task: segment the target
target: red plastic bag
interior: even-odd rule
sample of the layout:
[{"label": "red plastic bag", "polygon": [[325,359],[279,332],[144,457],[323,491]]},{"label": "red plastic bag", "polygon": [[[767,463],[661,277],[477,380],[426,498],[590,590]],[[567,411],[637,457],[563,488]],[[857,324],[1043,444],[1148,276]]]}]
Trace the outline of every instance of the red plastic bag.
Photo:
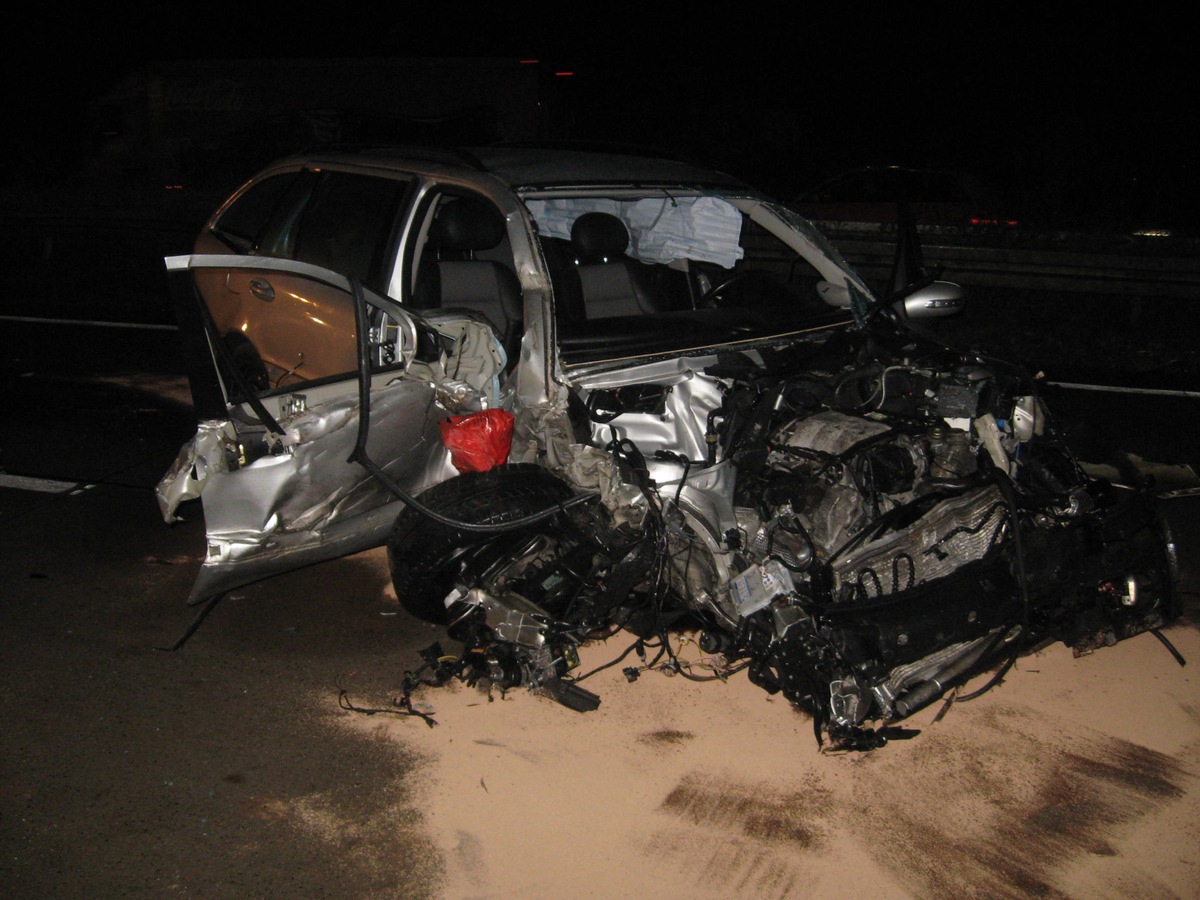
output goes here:
[{"label": "red plastic bag", "polygon": [[511,447],[514,417],[509,412],[499,409],[488,409],[462,416],[451,417],[440,424],[443,445],[450,451],[452,464],[460,472],[482,472],[507,462]]}]

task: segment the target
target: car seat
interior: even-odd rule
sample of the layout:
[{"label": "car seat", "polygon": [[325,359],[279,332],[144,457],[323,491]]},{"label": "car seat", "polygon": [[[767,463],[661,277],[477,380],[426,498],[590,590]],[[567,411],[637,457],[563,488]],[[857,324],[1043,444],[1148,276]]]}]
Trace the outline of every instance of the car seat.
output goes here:
[{"label": "car seat", "polygon": [[571,226],[571,240],[583,293],[587,317],[591,319],[619,316],[634,316],[667,311],[668,305],[650,285],[646,265],[624,255],[629,243],[629,234],[621,219],[608,213],[590,212],[578,217]]},{"label": "car seat", "polygon": [[413,302],[418,308],[467,309],[480,313],[492,324],[512,359],[520,340],[523,318],[521,287],[513,269],[498,261],[476,258],[476,254],[498,248],[506,236],[505,221],[498,209],[483,200],[455,197],[446,200],[441,204],[431,225]]}]

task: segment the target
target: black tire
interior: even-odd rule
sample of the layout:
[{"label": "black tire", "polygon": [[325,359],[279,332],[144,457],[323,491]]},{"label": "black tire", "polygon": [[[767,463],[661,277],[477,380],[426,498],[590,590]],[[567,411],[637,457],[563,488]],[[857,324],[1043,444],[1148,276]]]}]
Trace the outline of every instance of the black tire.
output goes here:
[{"label": "black tire", "polygon": [[[392,581],[401,607],[416,617],[439,624],[448,622],[443,600],[452,587],[462,561],[473,550],[498,541],[513,541],[530,534],[559,528],[554,518],[518,531],[500,534],[469,533],[447,527],[408,507],[398,516],[387,544]],[[430,488],[419,496],[419,501],[440,514],[461,521],[479,524],[500,524],[532,515],[575,496],[569,484],[534,464],[510,464],[480,473],[465,473]]]}]

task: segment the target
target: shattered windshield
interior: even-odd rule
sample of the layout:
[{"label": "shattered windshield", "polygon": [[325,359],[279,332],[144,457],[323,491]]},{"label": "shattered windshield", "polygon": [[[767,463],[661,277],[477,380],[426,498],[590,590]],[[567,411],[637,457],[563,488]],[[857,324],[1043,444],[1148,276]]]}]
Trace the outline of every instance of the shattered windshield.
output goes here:
[{"label": "shattered windshield", "polygon": [[657,354],[769,339],[845,320],[852,294],[869,292],[813,226],[757,198],[661,191],[584,193],[529,197],[525,202],[536,224],[553,283],[560,351],[566,364]]}]

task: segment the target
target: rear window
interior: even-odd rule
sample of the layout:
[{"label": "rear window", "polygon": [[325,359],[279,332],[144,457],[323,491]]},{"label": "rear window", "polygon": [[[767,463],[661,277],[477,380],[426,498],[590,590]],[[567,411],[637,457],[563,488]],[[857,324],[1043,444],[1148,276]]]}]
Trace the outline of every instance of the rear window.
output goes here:
[{"label": "rear window", "polygon": [[242,252],[248,252],[256,248],[291,185],[295,182],[298,172],[268,178],[252,186],[238,198],[221,217],[212,231]]},{"label": "rear window", "polygon": [[348,276],[352,275],[377,290],[381,289],[382,267],[391,246],[395,223],[407,182],[350,173],[331,172],[325,173],[302,216],[296,231],[291,258],[321,266]]}]

